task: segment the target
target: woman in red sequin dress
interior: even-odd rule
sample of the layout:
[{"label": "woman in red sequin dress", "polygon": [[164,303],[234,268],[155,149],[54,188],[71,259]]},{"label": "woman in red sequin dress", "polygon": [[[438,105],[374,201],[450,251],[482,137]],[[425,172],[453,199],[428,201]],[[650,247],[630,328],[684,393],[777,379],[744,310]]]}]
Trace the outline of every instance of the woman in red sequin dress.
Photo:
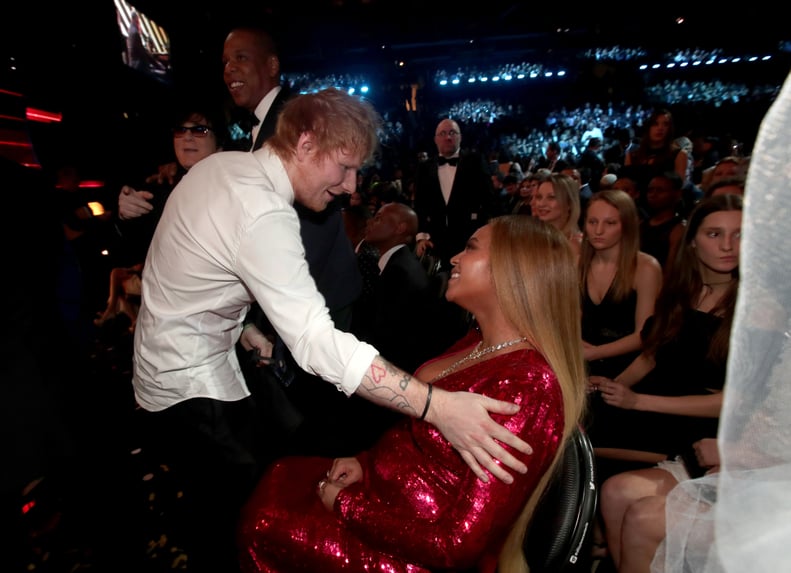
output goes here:
[{"label": "woman in red sequin dress", "polygon": [[486,482],[479,480],[462,458],[431,424],[409,417],[386,433],[371,449],[353,458],[284,458],[269,468],[243,510],[239,533],[241,561],[245,571],[331,573],[341,571],[417,572],[476,567],[485,571],[519,571],[524,565],[521,540],[533,506],[547,481],[563,443],[578,424],[585,399],[579,304],[574,255],[567,239],[549,224],[519,215],[496,218],[473,234],[464,251],[455,257],[446,297],[474,314],[478,327],[443,355],[421,366],[416,375],[449,390],[467,390],[520,404],[518,414],[493,418],[533,446],[532,456],[512,452],[529,466],[526,474],[516,474],[511,485],[490,477]]}]

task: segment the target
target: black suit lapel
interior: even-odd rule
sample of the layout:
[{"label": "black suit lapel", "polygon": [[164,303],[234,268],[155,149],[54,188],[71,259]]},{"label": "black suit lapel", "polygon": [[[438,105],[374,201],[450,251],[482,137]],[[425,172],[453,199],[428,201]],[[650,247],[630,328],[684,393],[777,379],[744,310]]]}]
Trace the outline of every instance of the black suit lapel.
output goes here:
[{"label": "black suit lapel", "polygon": [[253,146],[253,150],[259,149],[267,139],[273,135],[275,131],[278,116],[283,106],[291,96],[290,90],[284,86],[280,91],[274,100],[266,116],[262,122],[259,129]]}]

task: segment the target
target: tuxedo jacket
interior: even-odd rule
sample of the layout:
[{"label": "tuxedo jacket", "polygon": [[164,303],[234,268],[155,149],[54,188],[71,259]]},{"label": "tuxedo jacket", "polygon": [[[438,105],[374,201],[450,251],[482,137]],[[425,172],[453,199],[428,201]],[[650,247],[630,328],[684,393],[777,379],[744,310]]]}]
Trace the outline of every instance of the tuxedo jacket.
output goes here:
[{"label": "tuxedo jacket", "polygon": [[403,246],[394,252],[381,273],[377,282],[370,342],[377,348],[386,359],[408,372],[413,372],[419,365],[436,354],[435,350],[430,344],[431,340],[430,331],[435,322],[433,313],[434,305],[439,299],[439,290],[429,276],[412,249],[407,246]]},{"label": "tuxedo jacket", "polygon": [[[327,210],[321,213],[315,213],[294,203],[300,220],[300,232],[311,274],[315,281],[318,289],[324,297],[338,328],[348,330],[350,326],[349,308],[362,290],[362,279],[358,269],[353,247],[346,234],[340,207],[337,201],[328,206]],[[261,123],[253,149],[259,149],[267,139],[274,134],[277,118],[283,106],[294,94],[287,86],[283,86],[273,102],[266,116]],[[259,308],[253,308],[256,322],[262,324]]]},{"label": "tuxedo jacket", "polygon": [[266,116],[261,122],[260,127],[253,146],[253,150],[259,149],[267,139],[274,134],[278,116],[283,106],[293,95],[292,91],[286,86],[282,86],[280,90],[269,109]]},{"label": "tuxedo jacket", "polygon": [[448,203],[444,201],[438,175],[438,165],[436,160],[428,161],[419,165],[415,182],[415,210],[419,219],[419,231],[429,233],[434,247],[434,254],[439,256],[448,271],[450,258],[464,249],[467,241],[475,230],[487,223],[489,219],[497,214],[497,200],[488,168],[481,154],[461,152]]}]

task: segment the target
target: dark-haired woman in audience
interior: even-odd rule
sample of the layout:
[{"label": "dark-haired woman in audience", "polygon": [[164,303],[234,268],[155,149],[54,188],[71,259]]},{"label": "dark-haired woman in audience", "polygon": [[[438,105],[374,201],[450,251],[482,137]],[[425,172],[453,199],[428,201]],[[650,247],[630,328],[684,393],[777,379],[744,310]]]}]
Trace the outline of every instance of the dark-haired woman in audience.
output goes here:
[{"label": "dark-haired woman in audience", "polygon": [[692,212],[681,244],[657,301],[655,315],[646,323],[642,354],[614,379],[591,376],[590,380],[614,414],[607,422],[613,424],[608,435],[591,436],[594,445],[658,453],[668,457],[657,467],[628,473],[632,478],[619,478],[621,488],[607,488],[610,494],[602,496],[602,508],[609,550],[617,566],[626,547],[621,544],[623,515],[629,499],[635,496],[666,493],[677,482],[690,477],[679,456],[688,452],[692,444],[703,438],[716,436],[718,418],[721,408],[730,333],[737,293],[742,211],[742,198],[735,195],[723,195],[702,200]]},{"label": "dark-haired woman in audience", "polygon": [[222,118],[211,113],[200,104],[184,105],[183,111],[177,113],[171,131],[173,148],[178,167],[175,180],[172,184],[148,184],[139,188],[149,194],[145,197],[154,205],[151,211],[133,215],[121,213],[117,226],[121,236],[122,253],[120,258],[127,266],[113,268],[110,277],[110,290],[106,308],[102,314],[93,321],[98,328],[120,315],[126,315],[130,322],[130,330],[134,328],[140,301],[140,279],[147,250],[168,197],[175,185],[188,170],[200,160],[222,149],[225,133],[225,126]]},{"label": "dark-haired woman in audience", "polygon": [[521,542],[533,508],[545,486],[567,438],[578,425],[585,400],[585,390],[575,258],[567,240],[554,227],[521,214],[497,217],[473,234],[463,252],[453,257],[446,298],[475,315],[479,329],[474,329],[445,354],[423,365],[415,375],[446,389],[473,391],[521,404],[516,415],[493,417],[533,446],[533,455],[520,456],[529,467],[527,474],[517,474],[510,485],[495,479],[481,481],[440,433],[425,420],[408,418],[392,428],[370,449],[353,458],[286,457],[269,468],[246,505],[241,521],[240,536],[243,570],[273,572],[408,571],[415,573],[474,568],[478,571],[508,573],[527,570]]},{"label": "dark-haired woman in audience", "polygon": [[689,162],[689,155],[686,150],[674,145],[674,126],[672,113],[666,109],[659,108],[653,111],[642,125],[642,136],[636,148],[629,149],[625,155],[624,165],[632,168],[640,182],[645,185],[654,175],[668,171],[674,171],[681,177],[684,187],[692,184],[688,170]]}]

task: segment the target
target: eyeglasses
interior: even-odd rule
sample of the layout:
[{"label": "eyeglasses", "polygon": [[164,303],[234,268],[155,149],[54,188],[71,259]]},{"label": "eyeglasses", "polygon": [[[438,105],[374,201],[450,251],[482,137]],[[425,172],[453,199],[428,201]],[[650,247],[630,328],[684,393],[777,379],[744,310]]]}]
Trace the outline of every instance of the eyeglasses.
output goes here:
[{"label": "eyeglasses", "polygon": [[210,127],[203,125],[197,125],[193,126],[177,126],[172,129],[173,135],[176,138],[180,138],[185,137],[188,131],[194,136],[192,137],[201,138],[206,137],[210,131],[213,131]]},{"label": "eyeglasses", "polygon": [[441,137],[443,138],[449,136],[454,137],[460,135],[459,131],[454,130],[444,131],[444,130],[437,133],[436,132],[436,137]]}]

